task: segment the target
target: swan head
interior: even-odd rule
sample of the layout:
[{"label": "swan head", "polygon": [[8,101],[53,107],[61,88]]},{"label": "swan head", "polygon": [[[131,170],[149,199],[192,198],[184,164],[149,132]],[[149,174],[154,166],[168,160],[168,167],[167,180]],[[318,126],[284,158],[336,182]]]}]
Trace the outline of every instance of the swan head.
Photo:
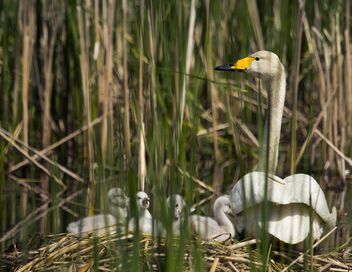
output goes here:
[{"label": "swan head", "polygon": [[230,214],[232,213],[231,204],[230,200],[228,196],[219,196],[214,203],[214,213],[216,213],[220,211],[224,212],[226,214]]},{"label": "swan head", "polygon": [[281,75],[284,70],[284,68],[278,56],[274,53],[269,51],[261,50],[250,55],[244,58],[238,60],[234,62],[228,64],[215,67],[214,69],[220,71],[239,71],[247,73],[252,74],[260,78],[267,79],[272,79],[276,78]]},{"label": "swan head", "polygon": [[114,206],[125,207],[127,207],[128,201],[128,199],[121,188],[116,188],[113,188],[108,191],[108,199],[110,203]]},{"label": "swan head", "polygon": [[174,194],[167,199],[167,203],[169,207],[174,214],[173,213],[174,220],[178,220],[182,217],[184,208],[186,207],[186,203],[182,197],[178,194]]},{"label": "swan head", "polygon": [[141,192],[138,192],[136,196],[137,206],[140,208],[148,209],[150,204],[150,199],[148,195],[144,192],[140,191]]}]

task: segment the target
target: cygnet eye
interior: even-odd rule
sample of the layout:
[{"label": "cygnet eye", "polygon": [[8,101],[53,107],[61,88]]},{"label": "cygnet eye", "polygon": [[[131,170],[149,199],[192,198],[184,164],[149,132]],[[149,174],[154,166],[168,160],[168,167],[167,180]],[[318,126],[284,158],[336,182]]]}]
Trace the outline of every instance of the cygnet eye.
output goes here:
[{"label": "cygnet eye", "polygon": [[141,200],[143,198],[139,197],[138,196],[138,200]]},{"label": "cygnet eye", "polygon": [[180,205],[177,203],[176,206],[176,208]]},{"label": "cygnet eye", "polygon": [[261,59],[258,57],[256,57],[255,60],[258,61]]}]

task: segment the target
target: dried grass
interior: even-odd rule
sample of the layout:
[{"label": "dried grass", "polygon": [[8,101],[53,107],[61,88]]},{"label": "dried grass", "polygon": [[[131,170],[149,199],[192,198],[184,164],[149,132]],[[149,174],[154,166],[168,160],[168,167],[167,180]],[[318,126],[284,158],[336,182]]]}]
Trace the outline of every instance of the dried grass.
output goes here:
[{"label": "dried grass", "polygon": [[[8,262],[12,262],[17,272],[34,271],[82,271],[92,271],[94,267],[98,267],[99,271],[104,271],[121,270],[121,267],[116,267],[116,258],[119,257],[119,243],[124,243],[124,248],[128,251],[127,255],[131,256],[134,249],[132,234],[124,235],[113,234],[106,236],[100,236],[97,243],[97,237],[79,238],[70,234],[63,234],[50,237],[50,242],[36,250],[30,250],[29,255],[30,261],[24,264],[20,264],[16,263],[21,255],[20,251],[9,253],[5,256]],[[248,271],[253,268],[262,269],[263,267],[262,257],[255,247],[257,241],[253,239],[239,243],[236,241],[230,241],[223,244],[214,242],[201,242],[200,247],[204,253],[203,258],[206,265],[210,271]],[[272,251],[266,264],[265,271],[301,271],[306,267],[312,267],[314,271],[350,271],[352,268],[352,249],[346,243],[337,250],[321,255],[307,255],[304,259],[304,254]],[[164,238],[156,240],[149,236],[142,236],[140,240],[139,260],[143,263],[143,266],[157,270],[160,261],[165,260],[166,256],[166,246]],[[193,257],[190,250],[186,250],[184,256],[184,271],[192,271],[192,261]],[[294,261],[292,255],[299,255]],[[174,238],[173,242],[177,243],[178,239]],[[94,264],[94,260],[98,260],[98,263]],[[94,256],[97,252],[99,256]],[[134,260],[131,257],[129,261]]]}]

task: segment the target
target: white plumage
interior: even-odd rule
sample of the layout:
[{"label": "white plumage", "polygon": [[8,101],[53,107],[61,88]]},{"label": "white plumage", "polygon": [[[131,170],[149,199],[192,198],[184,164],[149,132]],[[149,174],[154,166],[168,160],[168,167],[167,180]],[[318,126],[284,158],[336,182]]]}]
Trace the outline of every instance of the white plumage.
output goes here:
[{"label": "white plumage", "polygon": [[208,217],[196,215],[191,215],[191,221],[193,228],[195,232],[201,239],[208,240],[214,240],[220,242],[226,241],[234,237],[235,233],[234,227],[231,221],[228,216],[231,212],[231,204],[228,196],[221,196],[216,199],[214,206],[214,215],[215,219]]},{"label": "white plumage", "polygon": [[136,232],[138,229],[140,233],[150,235],[164,235],[164,229],[161,224],[161,223],[153,219],[148,209],[150,204],[150,200],[148,195],[144,192],[138,192],[136,197],[138,213],[138,222],[137,220],[138,226],[134,217],[131,218],[128,225],[128,230],[132,232]]},{"label": "white plumage", "polygon": [[123,226],[126,222],[128,212],[127,207],[129,199],[123,192],[120,188],[111,188],[108,193],[108,204],[109,214],[100,214],[92,216],[89,216],[74,222],[72,222],[68,225],[67,230],[69,232],[83,237],[87,236],[89,232],[94,232],[95,235],[101,235],[112,232],[117,230],[122,232]]},{"label": "white plumage", "polygon": [[113,216],[109,214],[100,214],[92,216],[86,217],[77,221],[73,222],[72,222],[68,225],[67,230],[69,233],[78,234],[83,237],[87,236],[90,232],[94,231],[94,235],[95,234],[99,236],[104,234],[113,232],[116,228],[116,218]]},{"label": "white plumage", "polygon": [[179,236],[180,232],[181,224],[184,218],[184,211],[187,206],[186,203],[182,197],[178,194],[174,194],[167,198],[167,204],[169,208],[170,213],[172,222],[172,233]]},{"label": "white plumage", "polygon": [[121,188],[115,187],[117,188],[113,188],[108,191],[108,202],[109,200],[108,207],[109,213],[114,216],[117,220],[117,222],[121,224],[125,224],[126,223],[126,219],[128,216],[128,212],[129,198],[126,196]]},{"label": "white plumage", "polygon": [[[232,209],[237,219],[236,228],[239,232],[245,229],[254,236],[262,235],[263,226],[267,224],[267,230],[270,235],[286,243],[293,244],[303,243],[311,231],[313,240],[319,239],[325,228],[333,228],[336,223],[336,210],[334,206],[330,214],[324,193],[313,177],[303,174],[296,174],[283,179],[274,175],[277,165],[280,135],[286,88],[286,81],[285,70],[277,55],[268,51],[260,51],[229,65],[220,66],[215,69],[228,71],[239,70],[252,74],[263,79],[268,86],[268,101],[269,119],[266,120],[264,132],[265,134],[259,160],[259,170],[263,171],[268,168],[269,173],[267,181],[265,172],[253,172],[246,175],[235,184],[230,194]],[[263,217],[262,203],[267,200],[272,204],[266,218]],[[310,227],[310,220],[312,216],[312,227]]]}]

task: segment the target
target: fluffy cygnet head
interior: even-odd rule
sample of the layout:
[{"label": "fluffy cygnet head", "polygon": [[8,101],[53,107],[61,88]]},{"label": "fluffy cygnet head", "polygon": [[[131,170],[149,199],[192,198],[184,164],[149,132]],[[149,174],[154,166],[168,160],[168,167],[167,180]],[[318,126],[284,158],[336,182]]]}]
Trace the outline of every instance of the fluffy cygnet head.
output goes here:
[{"label": "fluffy cygnet head", "polygon": [[229,214],[232,213],[231,207],[231,203],[229,197],[227,196],[221,196],[217,198],[214,204],[214,211],[215,215],[219,212],[221,211],[225,213],[225,214]]},{"label": "fluffy cygnet head", "polygon": [[150,199],[148,195],[144,192],[140,192],[142,191],[138,192],[136,196],[137,206],[141,208],[148,209],[150,204]]},{"label": "fluffy cygnet head", "polygon": [[113,206],[126,207],[127,207],[128,203],[128,197],[126,196],[121,188],[113,188],[108,191],[108,197],[109,201]]},{"label": "fluffy cygnet head", "polygon": [[169,207],[174,214],[173,213],[174,220],[180,220],[183,215],[183,211],[186,206],[186,202],[183,199],[179,194],[175,194],[167,198],[167,203]]},{"label": "fluffy cygnet head", "polygon": [[280,60],[276,54],[272,52],[263,50],[254,53],[249,56],[232,63],[216,67],[215,70],[224,71],[240,71],[250,73],[255,75],[260,78],[269,79],[274,79],[283,74],[284,68]]}]

